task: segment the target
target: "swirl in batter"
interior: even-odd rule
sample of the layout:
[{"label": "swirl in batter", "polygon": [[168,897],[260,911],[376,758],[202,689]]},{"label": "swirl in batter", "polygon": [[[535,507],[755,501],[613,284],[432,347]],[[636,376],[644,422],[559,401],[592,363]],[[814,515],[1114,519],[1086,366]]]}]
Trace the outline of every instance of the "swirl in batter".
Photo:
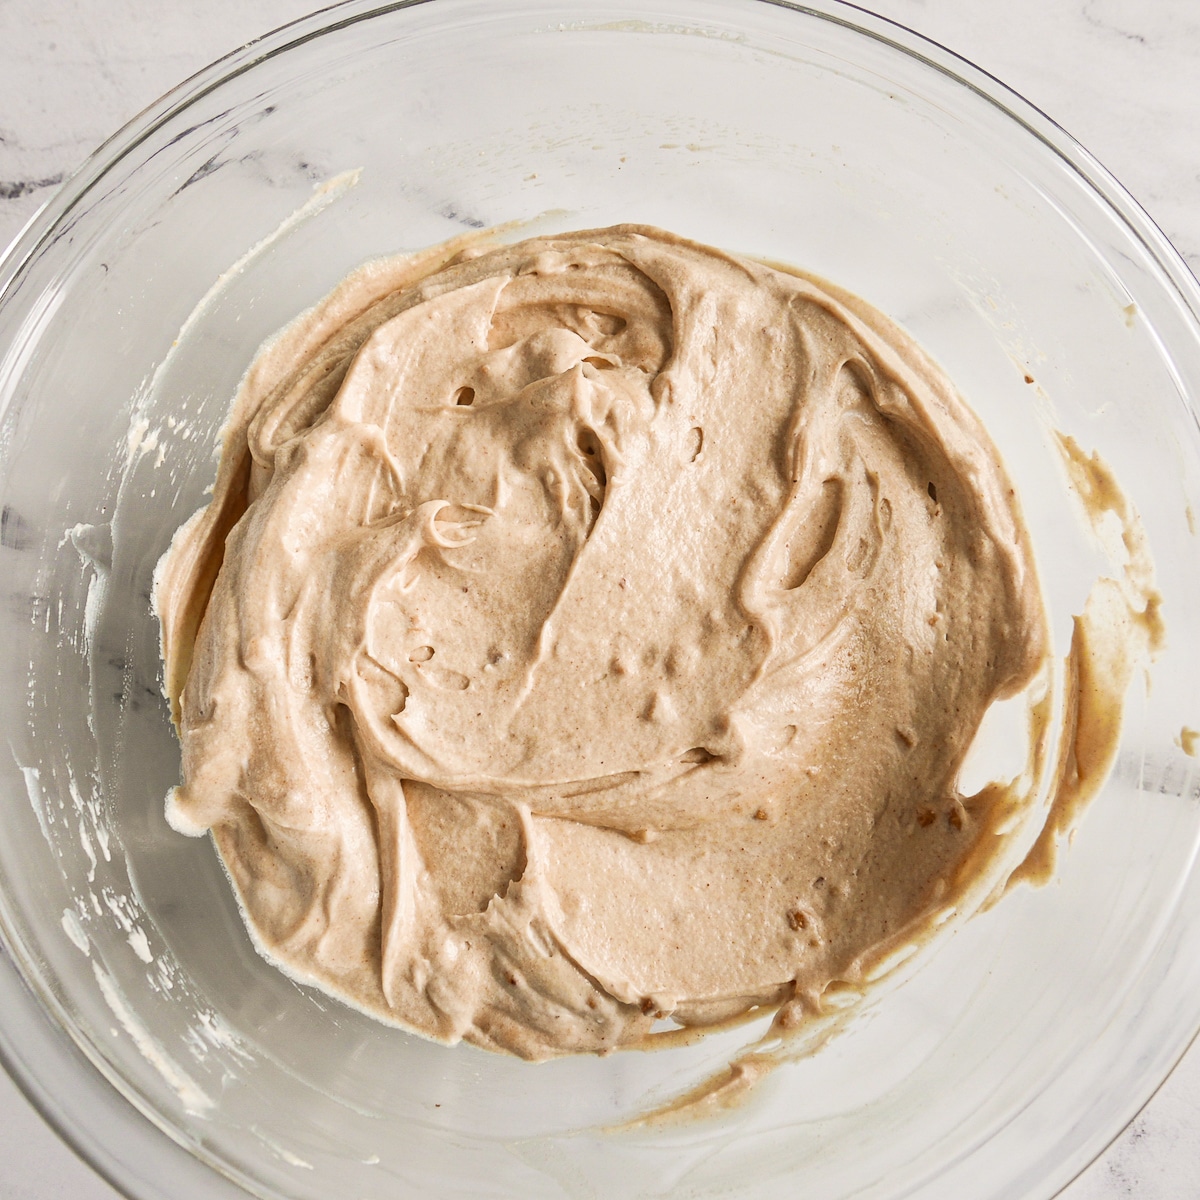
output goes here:
[{"label": "swirl in batter", "polygon": [[177,536],[157,580],[168,681],[183,747],[183,781],[167,805],[176,829],[212,832],[260,950],[291,972],[376,1015],[445,1042],[464,1040],[534,1058],[640,1043],[660,1017],[704,1027],[756,1008],[818,1001],[831,981],[848,980],[954,900],[1012,816],[1008,792],[958,793],[959,768],[987,708],[1028,685],[1046,660],[1047,629],[1030,550],[1008,479],[982,426],[913,341],[864,303],[833,288],[645,227],[616,227],[491,248],[453,246],[364,268],[267,347],[247,377],[229,423],[213,502]]}]

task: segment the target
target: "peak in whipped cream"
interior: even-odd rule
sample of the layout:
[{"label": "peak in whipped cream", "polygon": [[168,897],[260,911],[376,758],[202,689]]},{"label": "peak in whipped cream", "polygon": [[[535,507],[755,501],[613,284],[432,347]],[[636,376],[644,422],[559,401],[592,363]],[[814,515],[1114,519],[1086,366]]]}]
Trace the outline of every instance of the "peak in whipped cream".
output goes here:
[{"label": "peak in whipped cream", "polygon": [[157,575],[167,686],[183,749],[183,781],[167,801],[170,822],[183,833],[212,832],[258,948],[285,970],[379,1017],[444,1042],[465,1040],[532,1059],[643,1044],[665,1025],[697,1029],[775,1008],[777,1033],[802,1023],[833,987],[865,985],[899,951],[1000,890],[1042,821],[1054,747],[1031,717],[1032,766],[1016,781],[960,792],[962,762],[990,705],[1036,686],[1048,663],[1048,632],[1031,550],[1012,487],[989,436],[946,378],[903,332],[864,302],[825,284],[644,227],[622,226],[491,247],[477,239],[363,267],[265,347],[247,375],[228,422],[213,502],[179,532]]}]

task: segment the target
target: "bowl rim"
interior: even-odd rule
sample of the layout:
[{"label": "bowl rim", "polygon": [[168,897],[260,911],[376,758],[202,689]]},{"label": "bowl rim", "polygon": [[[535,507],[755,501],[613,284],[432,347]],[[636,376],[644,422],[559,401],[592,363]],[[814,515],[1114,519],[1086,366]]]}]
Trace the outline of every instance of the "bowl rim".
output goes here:
[{"label": "bowl rim", "polygon": [[[43,987],[31,956],[15,929],[0,892],[0,1049],[0,1064],[38,1114],[79,1158],[120,1194],[134,1200],[187,1195],[188,1180],[208,1190],[226,1187],[229,1198],[250,1194],[226,1165],[195,1142],[188,1142],[138,1100],[74,1025],[58,1001]],[[126,122],[83,159],[33,213],[0,255],[0,314],[39,254],[69,229],[73,212],[119,163],[174,118],[233,79],[318,38],[399,11],[454,0],[339,0],[250,40],[185,78]],[[1050,116],[997,77],[936,40],[847,0],[741,0],[746,6],[767,5],[839,26],[909,57],[977,95],[1056,155],[1137,241],[1200,330],[1200,282],[1156,222],[1107,168]],[[1125,1122],[1071,1175],[1075,1179],[1115,1141],[1159,1090],[1200,1034],[1200,1003],[1189,1026],[1160,1058],[1169,1068],[1146,1093],[1132,1103]],[[69,1101],[42,1082],[32,1062],[44,1054],[73,1075],[76,1092]],[[94,1101],[112,1100],[114,1091],[122,1102],[108,1107],[108,1127],[120,1128],[120,1146],[134,1153],[119,1156],[98,1132],[101,1121],[87,1115]],[[563,0],[521,0],[526,8],[558,9]],[[8,406],[0,402],[0,419]]]}]

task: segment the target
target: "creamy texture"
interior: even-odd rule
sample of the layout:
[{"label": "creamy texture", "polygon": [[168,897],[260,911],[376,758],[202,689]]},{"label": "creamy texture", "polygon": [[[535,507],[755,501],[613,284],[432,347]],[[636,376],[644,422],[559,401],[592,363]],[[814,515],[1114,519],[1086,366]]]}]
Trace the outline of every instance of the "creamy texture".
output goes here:
[{"label": "creamy texture", "polygon": [[213,834],[260,950],[293,973],[381,1017],[446,1042],[464,1039],[531,1058],[642,1043],[659,1017],[701,1027],[776,1005],[782,1030],[837,982],[862,983],[890,951],[935,925],[1002,863],[1025,793],[997,785],[962,796],[955,781],[985,710],[1028,685],[1047,662],[1047,630],[1029,546],[1011,487],[986,431],[914,342],[866,304],[831,287],[643,227],[615,227],[490,249],[466,242],[363,268],[261,353],[230,415],[213,503],[178,534],[157,579],[168,687],[183,746],[183,782],[167,803],[176,829]]},{"label": "creamy texture", "polygon": [[[1060,723],[1056,775],[1049,793],[1051,800],[1035,844],[1009,879],[1009,886],[1023,882],[1045,884],[1054,874],[1060,842],[1072,837],[1084,810],[1107,779],[1118,750],[1126,694],[1136,667],[1156,657],[1165,644],[1165,629],[1150,550],[1141,521],[1109,467],[1095,452],[1088,456],[1073,437],[1056,432],[1055,441],[1068,483],[1095,535],[1104,546],[1113,572],[1094,581],[1082,611],[1074,617],[1070,649],[1065,659],[1064,708]],[[1180,747],[1190,754],[1189,743],[1181,734]]]}]

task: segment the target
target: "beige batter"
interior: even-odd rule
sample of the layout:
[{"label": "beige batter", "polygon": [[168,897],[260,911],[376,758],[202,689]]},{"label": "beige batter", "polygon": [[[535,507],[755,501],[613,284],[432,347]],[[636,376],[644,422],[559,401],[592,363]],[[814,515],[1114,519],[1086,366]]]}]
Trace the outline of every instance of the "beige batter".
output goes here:
[{"label": "beige batter", "polygon": [[763,1006],[809,1004],[953,904],[1012,825],[1013,794],[997,787],[961,796],[955,780],[986,708],[1027,685],[1046,662],[1047,632],[1030,549],[1009,482],[986,433],[940,372],[902,332],[861,301],[808,280],[643,227],[615,227],[486,250],[460,244],[364,268],[266,348],[248,375],[229,422],[214,501],[177,536],[157,580],[168,684],[183,745],[183,782],[167,803],[170,822],[186,833],[212,831],[260,949],[291,972],[374,1014],[443,1041],[466,1040],[533,1059],[642,1042],[659,1017],[703,1027]]}]

